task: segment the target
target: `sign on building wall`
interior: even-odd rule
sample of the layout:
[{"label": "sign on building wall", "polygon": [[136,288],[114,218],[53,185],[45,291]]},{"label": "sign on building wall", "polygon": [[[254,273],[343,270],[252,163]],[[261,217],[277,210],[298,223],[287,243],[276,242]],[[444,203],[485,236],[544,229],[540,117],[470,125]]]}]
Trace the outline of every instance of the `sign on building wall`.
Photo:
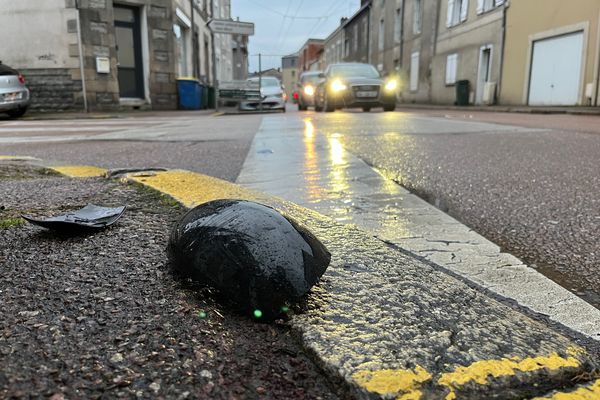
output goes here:
[{"label": "sign on building wall", "polygon": [[217,33],[231,34],[238,35],[245,35],[250,36],[254,35],[254,23],[226,20],[212,19],[208,25],[212,32]]}]

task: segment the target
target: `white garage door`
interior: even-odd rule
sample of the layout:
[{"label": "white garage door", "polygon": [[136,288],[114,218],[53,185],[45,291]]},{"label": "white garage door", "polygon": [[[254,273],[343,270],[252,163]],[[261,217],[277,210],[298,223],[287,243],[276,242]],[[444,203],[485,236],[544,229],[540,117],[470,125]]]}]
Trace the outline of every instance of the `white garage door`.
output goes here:
[{"label": "white garage door", "polygon": [[582,58],[583,32],[575,33],[534,42],[530,81],[529,100],[529,105],[577,105],[580,86]]}]

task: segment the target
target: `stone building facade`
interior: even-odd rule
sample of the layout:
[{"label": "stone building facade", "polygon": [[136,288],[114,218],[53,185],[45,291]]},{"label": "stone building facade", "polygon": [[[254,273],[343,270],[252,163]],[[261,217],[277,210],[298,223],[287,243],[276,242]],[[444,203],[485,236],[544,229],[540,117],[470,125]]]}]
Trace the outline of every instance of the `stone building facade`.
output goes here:
[{"label": "stone building facade", "polygon": [[[212,0],[88,0],[21,0],[7,4],[0,16],[0,34],[21,38],[19,43],[4,42],[0,58],[4,63],[21,70],[27,77],[32,94],[33,108],[52,110],[83,109],[86,103],[89,110],[109,110],[127,108],[156,109],[175,109],[177,105],[177,78],[183,76],[199,78],[208,84],[213,84],[212,39],[206,23],[212,12]],[[232,51],[231,43],[223,46]],[[230,0],[217,0],[228,4]]]},{"label": "stone building facade", "polygon": [[300,49],[298,53],[298,63],[299,73],[311,70],[311,66],[317,61],[318,61],[320,56],[323,51],[324,44],[324,40],[320,39],[308,39]]},{"label": "stone building facade", "polygon": [[361,8],[352,16],[343,22],[343,60],[346,62],[357,62],[368,63],[370,49],[369,45],[370,39],[370,22],[371,0],[363,0],[361,3]]},{"label": "stone building facade", "polygon": [[282,78],[282,83],[284,86],[288,99],[292,99],[293,92],[297,90],[298,78],[299,78],[298,69],[298,54],[293,54],[282,57],[282,64],[281,68]]}]

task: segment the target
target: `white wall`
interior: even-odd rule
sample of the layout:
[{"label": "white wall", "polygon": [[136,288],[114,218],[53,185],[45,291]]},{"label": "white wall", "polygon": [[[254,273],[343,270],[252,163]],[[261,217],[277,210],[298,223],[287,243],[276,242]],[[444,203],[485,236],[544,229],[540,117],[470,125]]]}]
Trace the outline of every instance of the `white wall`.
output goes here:
[{"label": "white wall", "polygon": [[18,69],[47,68],[78,68],[79,60],[74,52],[75,58],[69,55],[70,44],[77,48],[77,33],[67,33],[67,21],[76,19],[76,9],[65,9],[65,0],[20,0],[16,1],[2,1],[0,7],[0,59],[6,64]]}]

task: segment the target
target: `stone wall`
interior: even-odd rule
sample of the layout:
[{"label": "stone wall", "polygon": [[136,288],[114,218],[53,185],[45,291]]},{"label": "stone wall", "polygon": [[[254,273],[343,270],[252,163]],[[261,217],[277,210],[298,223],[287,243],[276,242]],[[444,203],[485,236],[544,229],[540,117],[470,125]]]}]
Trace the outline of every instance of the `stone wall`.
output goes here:
[{"label": "stone wall", "polygon": [[83,109],[83,101],[81,80],[74,80],[70,69],[62,69],[54,68],[52,69],[21,69],[20,71],[26,78],[27,84],[31,93],[31,104],[30,108],[41,111],[61,111],[79,109]]}]

